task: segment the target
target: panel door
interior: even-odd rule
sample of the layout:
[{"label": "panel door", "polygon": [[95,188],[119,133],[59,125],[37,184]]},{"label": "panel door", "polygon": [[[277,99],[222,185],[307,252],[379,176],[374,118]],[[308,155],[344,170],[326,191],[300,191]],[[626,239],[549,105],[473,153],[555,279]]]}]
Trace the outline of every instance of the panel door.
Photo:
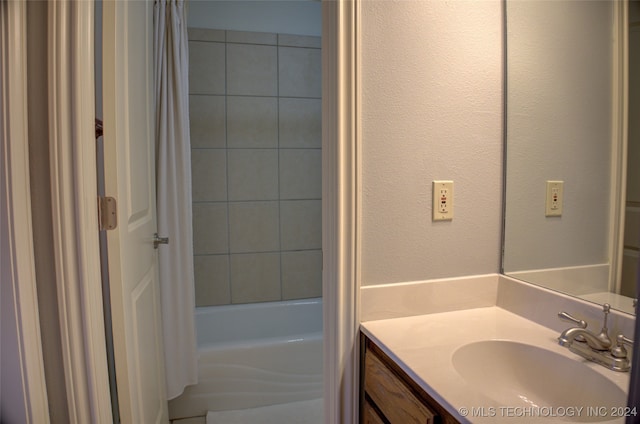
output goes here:
[{"label": "panel door", "polygon": [[108,232],[108,257],[116,375],[120,414],[122,423],[142,424],[168,422],[168,407],[166,402],[157,254],[153,246],[153,237],[156,230],[155,187],[153,68],[153,1],[103,1],[103,68],[105,183],[106,195],[117,198],[118,227]]}]

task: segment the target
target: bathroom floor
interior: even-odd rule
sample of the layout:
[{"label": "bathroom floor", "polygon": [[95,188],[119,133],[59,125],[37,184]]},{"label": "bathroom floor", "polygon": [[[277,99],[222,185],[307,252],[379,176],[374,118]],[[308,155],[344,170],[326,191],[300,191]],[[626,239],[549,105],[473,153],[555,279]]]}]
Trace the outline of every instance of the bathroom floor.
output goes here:
[{"label": "bathroom floor", "polygon": [[169,420],[171,424],[206,424],[206,416],[196,416],[194,417]]},{"label": "bathroom floor", "polygon": [[206,420],[206,424],[246,424],[250,423],[271,424],[280,424],[284,423],[297,424],[321,424],[323,421],[323,399],[313,399],[315,400],[302,401],[256,408],[242,410],[222,411],[210,411],[207,415]]},{"label": "bathroom floor", "polygon": [[284,423],[293,424],[321,424],[323,421],[323,399],[316,399],[262,407],[249,409],[224,411],[211,411],[205,416],[194,417],[176,420],[172,420],[172,424],[280,424]]}]

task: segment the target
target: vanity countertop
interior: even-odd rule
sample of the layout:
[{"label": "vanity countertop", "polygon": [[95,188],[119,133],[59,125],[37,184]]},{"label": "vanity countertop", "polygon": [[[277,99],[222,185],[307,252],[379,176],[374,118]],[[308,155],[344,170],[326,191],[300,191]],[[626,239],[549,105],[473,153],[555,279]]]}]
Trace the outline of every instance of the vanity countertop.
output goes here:
[{"label": "vanity countertop", "polygon": [[[494,306],[481,308],[365,322],[361,324],[361,331],[373,341],[411,377],[421,387],[455,417],[462,422],[522,422],[524,416],[526,422],[539,421],[526,414],[534,413],[549,415],[538,419],[545,423],[573,421],[560,415],[574,414],[584,421],[624,422],[624,418],[612,417],[624,411],[606,407],[580,410],[573,405],[566,405],[566,409],[558,407],[541,409],[536,412],[524,401],[518,405],[502,405],[481,393],[471,385],[455,370],[452,360],[455,351],[462,346],[473,342],[487,340],[510,340],[542,348],[583,363],[597,372],[605,376],[626,393],[629,382],[629,373],[616,372],[583,359],[557,343],[557,332],[499,307]],[[478,367],[483,365],[479,360]]]}]

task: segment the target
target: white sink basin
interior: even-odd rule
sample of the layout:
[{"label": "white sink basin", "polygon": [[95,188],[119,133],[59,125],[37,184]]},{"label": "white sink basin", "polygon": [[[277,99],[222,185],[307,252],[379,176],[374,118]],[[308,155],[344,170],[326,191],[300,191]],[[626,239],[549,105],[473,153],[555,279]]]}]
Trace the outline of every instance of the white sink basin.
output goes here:
[{"label": "white sink basin", "polygon": [[[535,406],[551,408],[582,407],[603,407],[610,411],[612,407],[626,406],[627,397],[625,392],[610,380],[582,362],[581,358],[571,359],[553,351],[522,343],[502,340],[489,340],[470,343],[459,348],[453,353],[452,362],[455,370],[472,386],[502,406]],[[582,417],[574,417],[573,421],[600,421],[612,418],[603,416],[582,414]]]}]

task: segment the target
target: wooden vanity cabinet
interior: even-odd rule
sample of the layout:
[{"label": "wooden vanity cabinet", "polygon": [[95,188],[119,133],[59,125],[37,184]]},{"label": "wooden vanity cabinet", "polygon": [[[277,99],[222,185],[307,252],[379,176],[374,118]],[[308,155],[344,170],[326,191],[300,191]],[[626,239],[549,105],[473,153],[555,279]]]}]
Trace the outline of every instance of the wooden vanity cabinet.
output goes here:
[{"label": "wooden vanity cabinet", "polygon": [[361,356],[360,419],[361,424],[407,424],[414,423],[427,424],[444,423],[460,423],[420,387],[372,341],[364,335],[361,335]]}]

